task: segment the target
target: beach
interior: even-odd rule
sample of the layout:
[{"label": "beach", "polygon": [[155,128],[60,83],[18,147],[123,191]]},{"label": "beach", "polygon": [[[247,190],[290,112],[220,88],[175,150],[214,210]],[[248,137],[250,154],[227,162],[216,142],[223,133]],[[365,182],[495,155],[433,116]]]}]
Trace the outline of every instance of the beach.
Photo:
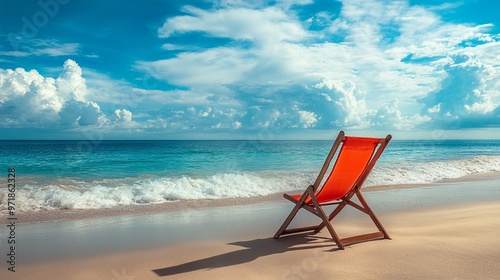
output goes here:
[{"label": "beach", "polygon": [[361,0],[199,1],[0,0],[0,227],[0,280],[91,280],[206,279],[210,280],[437,279],[500,279],[500,16],[500,1]]},{"label": "beach", "polygon": [[[374,188],[365,192],[365,196],[392,238],[348,245],[345,250],[339,250],[331,240],[326,229],[315,235],[308,233],[273,239],[273,235],[294,205],[273,195],[262,200],[214,202],[195,207],[189,204],[173,206],[157,206],[161,211],[148,207],[113,214],[112,210],[72,218],[70,212],[56,220],[22,222],[20,215],[16,229],[16,272],[8,271],[8,263],[2,263],[2,279],[399,279],[497,279],[499,274],[500,244],[497,237],[500,230],[500,177],[495,173],[489,176],[469,177],[451,181],[425,185]],[[372,232],[376,229],[368,218],[353,209],[349,209],[332,223],[340,237]],[[299,213],[297,224],[317,223],[317,218],[307,213]],[[0,244],[3,256],[7,250],[5,237]],[[3,228],[2,238],[8,234]]]}]

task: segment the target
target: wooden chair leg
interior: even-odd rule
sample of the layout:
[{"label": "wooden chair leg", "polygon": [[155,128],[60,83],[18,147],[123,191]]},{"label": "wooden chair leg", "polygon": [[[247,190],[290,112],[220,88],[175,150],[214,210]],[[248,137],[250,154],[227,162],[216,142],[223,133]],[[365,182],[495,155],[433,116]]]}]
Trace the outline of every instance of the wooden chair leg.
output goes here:
[{"label": "wooden chair leg", "polygon": [[[347,203],[348,202],[344,201],[340,203],[328,217],[328,224],[329,223],[336,217],[347,204]],[[318,227],[315,232],[317,233],[323,229],[327,224],[327,223],[323,222],[318,226]]]},{"label": "wooden chair leg", "polygon": [[286,229],[298,212],[303,205],[305,201],[309,194],[307,190],[306,190],[300,199],[296,203],[296,204],[288,216],[283,223],[274,236],[274,240],[280,237]]},{"label": "wooden chair leg", "polygon": [[[381,238],[391,239],[389,235],[377,217],[364,198],[359,190],[358,190],[344,198],[344,199],[334,210],[328,217],[327,221],[323,221],[317,228],[314,233],[321,231],[325,227],[331,226],[331,221],[341,212],[346,205],[350,205],[356,209],[368,215],[376,226],[379,231],[377,232],[355,236],[350,237],[338,240],[342,245],[363,241]],[[350,199],[356,194],[361,205],[359,205]]]},{"label": "wooden chair leg", "polygon": [[[318,213],[317,212],[318,215],[323,221],[324,226],[326,226],[332,237],[332,238],[338,247],[343,250],[344,246],[340,240],[338,236],[330,222],[328,217],[317,200],[313,194],[311,197],[311,199]],[[316,228],[315,232],[320,232]]]},{"label": "wooden chair leg", "polygon": [[379,230],[379,231],[383,233],[385,239],[391,239],[389,235],[375,214],[369,206],[368,204],[359,190],[357,190],[356,193],[358,199],[362,205],[366,212],[370,217]]}]

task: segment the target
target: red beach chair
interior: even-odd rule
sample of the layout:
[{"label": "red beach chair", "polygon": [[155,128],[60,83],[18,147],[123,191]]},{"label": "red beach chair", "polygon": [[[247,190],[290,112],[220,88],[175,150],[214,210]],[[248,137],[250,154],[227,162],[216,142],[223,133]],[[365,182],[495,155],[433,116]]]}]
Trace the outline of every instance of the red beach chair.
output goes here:
[{"label": "red beach chair", "polygon": [[[341,250],[346,245],[363,241],[383,238],[390,239],[388,234],[361,194],[361,187],[392,137],[390,134],[383,138],[354,137],[345,136],[344,132],[340,131],[314,184],[308,186],[303,194],[290,195],[284,194],[285,198],[296,205],[274,236],[275,240],[283,235],[309,231],[317,233],[326,226],[336,244]],[[331,222],[348,204],[369,216],[378,228],[377,232],[340,239],[332,226]],[[323,220],[319,225],[289,229],[287,228],[300,209],[305,209]],[[329,216],[325,213],[323,206],[337,204]],[[332,168],[328,167],[336,155],[336,159]],[[357,197],[358,203],[352,200],[353,196]],[[328,172],[328,177],[323,180]]]}]

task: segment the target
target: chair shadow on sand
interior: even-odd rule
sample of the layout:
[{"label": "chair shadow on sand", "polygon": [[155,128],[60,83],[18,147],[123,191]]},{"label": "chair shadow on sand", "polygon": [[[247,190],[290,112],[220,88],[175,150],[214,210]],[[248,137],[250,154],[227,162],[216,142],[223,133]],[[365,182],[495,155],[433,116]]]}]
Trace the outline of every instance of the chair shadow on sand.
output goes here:
[{"label": "chair shadow on sand", "polygon": [[175,275],[205,269],[210,269],[228,267],[250,262],[262,257],[291,251],[329,248],[324,251],[335,251],[339,250],[333,241],[329,238],[318,236],[312,236],[309,234],[300,234],[277,240],[272,238],[257,239],[253,240],[230,243],[228,245],[242,246],[243,249],[201,259],[173,266],[153,270],[154,273],[161,277]]}]

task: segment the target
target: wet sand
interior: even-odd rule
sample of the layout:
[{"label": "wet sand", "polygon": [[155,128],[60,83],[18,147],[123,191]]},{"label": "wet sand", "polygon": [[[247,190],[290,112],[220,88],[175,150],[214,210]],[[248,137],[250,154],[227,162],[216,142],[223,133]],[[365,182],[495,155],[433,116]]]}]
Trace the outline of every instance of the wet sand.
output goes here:
[{"label": "wet sand", "polygon": [[[273,235],[293,205],[273,195],[260,200],[207,201],[193,205],[178,203],[155,205],[126,210],[110,209],[100,213],[71,214],[72,210],[56,219],[26,220],[16,226],[16,272],[7,271],[9,263],[1,262],[2,278],[11,279],[255,279],[496,279],[500,273],[500,242],[497,235],[500,230],[500,177],[486,177],[452,181],[418,187],[376,188],[365,192],[365,196],[391,236],[393,240],[378,240],[350,245],[344,250],[338,250],[325,229],[317,235],[303,234],[273,240]],[[374,231],[374,225],[363,215],[349,208],[333,224],[341,237]],[[3,226],[0,239],[0,250],[6,259],[8,230]],[[311,221],[316,222],[317,218],[306,212],[299,215],[296,223],[305,225]]]}]

